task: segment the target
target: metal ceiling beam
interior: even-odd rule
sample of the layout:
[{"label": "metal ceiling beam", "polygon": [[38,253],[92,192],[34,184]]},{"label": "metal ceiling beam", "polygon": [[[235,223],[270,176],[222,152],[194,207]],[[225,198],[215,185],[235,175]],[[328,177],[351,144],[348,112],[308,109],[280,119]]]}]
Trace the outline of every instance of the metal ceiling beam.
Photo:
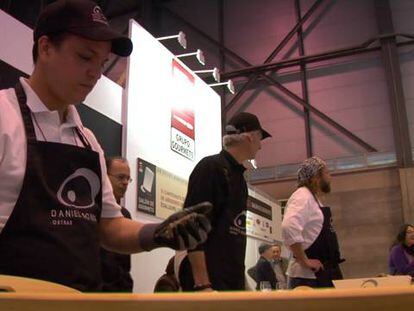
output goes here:
[{"label": "metal ceiling beam", "polygon": [[[316,108],[309,105],[298,96],[286,88],[273,78],[266,75],[262,75],[265,80],[271,85],[272,85],[298,103],[309,110],[321,119],[336,129],[341,133],[368,151],[373,152],[377,151],[376,149],[358,137],[325,114]],[[211,43],[217,46],[220,50],[225,52],[228,55],[239,61],[241,63],[246,66],[251,66],[253,65],[233,51],[227,48],[223,45],[218,42],[206,33],[202,31],[182,17],[165,6],[157,3],[158,6],[173,17],[180,21],[187,27]]]},{"label": "metal ceiling beam", "polygon": [[[413,166],[412,154],[406,107],[399,60],[398,50],[395,37],[388,37],[380,39],[382,57],[385,69],[390,102],[391,113],[393,126],[394,142],[398,167],[404,168]],[[377,22],[380,34],[394,32],[394,28],[389,0],[375,0],[375,6]]]},{"label": "metal ceiling beam", "polygon": [[[392,33],[372,38],[359,45],[355,45],[340,49],[333,50],[326,52],[293,58],[272,63],[255,66],[250,66],[240,70],[233,71],[222,73],[222,77],[225,79],[229,79],[239,77],[248,76],[252,74],[264,74],[269,71],[276,71],[285,68],[298,66],[302,63],[308,64],[338,58],[381,50],[381,46],[368,47],[372,44],[381,40],[400,36],[407,38],[414,38],[414,36],[410,34]],[[395,43],[398,46],[402,46],[414,44],[414,40],[407,40],[407,41]]]},{"label": "metal ceiling beam", "polygon": [[[286,45],[302,26],[312,15],[321,4],[322,4],[323,0],[316,0],[309,10],[305,14],[296,24],[286,36],[282,40],[279,44],[266,59],[264,62],[264,64],[271,62],[274,58]],[[235,95],[227,105],[224,112],[228,112],[240,99],[247,90],[254,84],[257,79],[259,75],[254,73],[249,76],[248,80],[243,86]]]},{"label": "metal ceiling beam", "polygon": [[242,58],[236,53],[233,51],[229,49],[206,33],[201,30],[173,11],[164,5],[160,3],[156,3],[157,6],[182,23],[187,27],[205,39],[219,48],[219,50],[225,53],[241,63],[246,66],[251,66],[251,64]]},{"label": "metal ceiling beam", "polygon": [[[306,149],[306,153],[308,158],[313,156],[313,151],[311,129],[311,124],[309,108],[303,107],[304,114],[305,132]],[[310,106],[307,78],[307,69],[305,63],[301,63],[300,67],[301,69],[301,78],[302,96],[304,101]],[[305,55],[303,34],[302,27],[300,27],[297,32],[298,42],[299,55],[301,56]],[[301,11],[300,0],[295,0],[295,6],[296,20],[299,21],[301,20]]]},{"label": "metal ceiling beam", "polygon": [[362,147],[367,151],[372,152],[376,152],[378,150],[363,140],[341,125],[319,110],[313,106],[308,104],[308,103],[291,91],[278,82],[273,78],[265,75],[265,80],[271,85],[275,87],[280,91],[304,107],[324,121],[336,129],[341,133]]}]

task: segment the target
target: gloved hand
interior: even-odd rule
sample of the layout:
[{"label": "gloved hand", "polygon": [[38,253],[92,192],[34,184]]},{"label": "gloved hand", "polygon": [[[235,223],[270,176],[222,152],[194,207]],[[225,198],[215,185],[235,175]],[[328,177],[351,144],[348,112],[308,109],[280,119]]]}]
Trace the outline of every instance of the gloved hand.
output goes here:
[{"label": "gloved hand", "polygon": [[148,251],[158,247],[169,247],[176,250],[194,249],[199,244],[205,242],[211,229],[211,226],[209,221],[205,215],[213,208],[210,202],[203,202],[175,213],[168,218],[163,222],[159,224],[155,224],[145,225],[141,230],[139,238],[141,248]]}]

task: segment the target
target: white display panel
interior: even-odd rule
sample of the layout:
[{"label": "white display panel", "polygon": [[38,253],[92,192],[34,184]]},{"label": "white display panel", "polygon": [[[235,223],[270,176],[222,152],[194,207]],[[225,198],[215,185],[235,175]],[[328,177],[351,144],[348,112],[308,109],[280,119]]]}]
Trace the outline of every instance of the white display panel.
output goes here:
[{"label": "white display panel", "polygon": [[[255,204],[260,204],[253,209],[249,206],[246,215],[246,234],[252,238],[257,239],[265,242],[272,243],[276,241],[281,241],[281,224],[282,220],[281,213],[281,207],[279,206],[274,198],[256,188],[249,186],[248,191],[250,202],[252,197],[256,201]],[[261,212],[259,211],[263,208],[265,209]],[[258,210],[256,213],[254,209]]]},{"label": "white display panel", "polygon": [[128,74],[125,103],[123,114],[125,128],[124,137],[124,153],[129,161],[134,180],[127,193],[125,204],[130,211],[136,211],[137,205],[137,157],[144,160],[183,179],[187,180],[195,165],[205,156],[217,153],[221,150],[221,106],[220,97],[185,65],[179,60],[149,33],[134,21],[130,23],[130,36],[134,45],[134,49],[128,61]]},{"label": "white display panel", "polygon": [[[159,171],[155,178],[157,182],[153,182],[148,166],[142,169],[143,178],[141,184],[137,183],[138,170],[137,165],[138,158],[146,161],[157,167],[150,172],[155,172],[159,168],[187,181],[191,172],[200,159],[208,155],[218,153],[221,149],[221,108],[220,97],[200,79],[190,72],[190,75],[184,74],[189,69],[177,59],[173,68],[174,56],[167,49],[136,22],[130,21],[130,37],[134,45],[134,49],[128,61],[127,83],[124,95],[123,111],[122,115],[124,128],[123,139],[123,153],[130,162],[131,173],[134,180],[130,185],[125,198],[125,206],[131,213],[134,218],[144,222],[160,221],[152,216],[137,212],[137,191],[139,187],[148,192],[159,186]],[[134,292],[152,292],[155,282],[163,273],[169,258],[175,253],[171,250],[163,248],[152,252],[133,255],[132,260],[132,273],[134,280]],[[189,150],[172,150],[171,146],[172,134],[176,134],[177,130],[191,139],[186,143],[181,136],[178,140],[190,146]],[[192,113],[182,114],[173,112],[182,108],[188,108]],[[182,185],[177,185],[176,190],[180,191]],[[195,151],[191,155],[188,151]],[[187,127],[186,131],[182,126]]]}]

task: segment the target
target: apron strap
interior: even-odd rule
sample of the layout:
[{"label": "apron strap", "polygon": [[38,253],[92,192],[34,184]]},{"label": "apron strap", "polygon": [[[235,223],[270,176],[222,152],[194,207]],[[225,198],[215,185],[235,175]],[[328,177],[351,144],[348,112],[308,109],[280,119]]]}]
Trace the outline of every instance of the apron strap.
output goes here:
[{"label": "apron strap", "polygon": [[[31,116],[31,112],[29,108],[26,103],[27,101],[27,97],[20,81],[15,85],[15,91],[16,95],[22,115],[22,117],[28,141],[33,142],[37,141],[32,117]],[[76,132],[86,149],[92,150],[91,145],[83,133],[77,126],[76,128]]]},{"label": "apron strap", "polygon": [[77,133],[79,137],[86,149],[91,150],[92,150],[91,144],[90,144],[88,140],[84,134],[79,128],[80,127],[76,127],[76,133]]},{"label": "apron strap", "polygon": [[36,138],[34,126],[33,121],[31,116],[31,112],[29,108],[26,103],[27,99],[26,95],[20,81],[19,81],[14,88],[21,112],[27,138],[28,141],[33,142],[37,140]]},{"label": "apron strap", "polygon": [[311,193],[314,199],[319,207],[319,208],[323,208],[322,207],[318,199],[314,193],[308,188],[308,189]]}]

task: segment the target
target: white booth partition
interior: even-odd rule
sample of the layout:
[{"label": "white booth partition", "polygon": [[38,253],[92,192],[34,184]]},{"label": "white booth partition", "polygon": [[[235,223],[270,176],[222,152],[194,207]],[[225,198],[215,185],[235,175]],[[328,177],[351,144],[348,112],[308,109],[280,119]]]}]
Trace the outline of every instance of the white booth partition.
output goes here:
[{"label": "white booth partition", "polygon": [[[130,36],[134,45],[134,50],[128,61],[128,70],[123,113],[124,134],[123,139],[124,153],[129,161],[133,178],[125,199],[125,205],[134,217],[144,221],[157,221],[182,208],[187,188],[188,177],[199,160],[208,155],[218,153],[221,149],[221,107],[220,98],[212,89],[141,26],[134,21],[130,22]],[[164,269],[173,252],[166,249],[161,249],[149,254],[133,255],[133,274],[135,282],[135,292],[151,292],[156,279],[164,273]]]}]

